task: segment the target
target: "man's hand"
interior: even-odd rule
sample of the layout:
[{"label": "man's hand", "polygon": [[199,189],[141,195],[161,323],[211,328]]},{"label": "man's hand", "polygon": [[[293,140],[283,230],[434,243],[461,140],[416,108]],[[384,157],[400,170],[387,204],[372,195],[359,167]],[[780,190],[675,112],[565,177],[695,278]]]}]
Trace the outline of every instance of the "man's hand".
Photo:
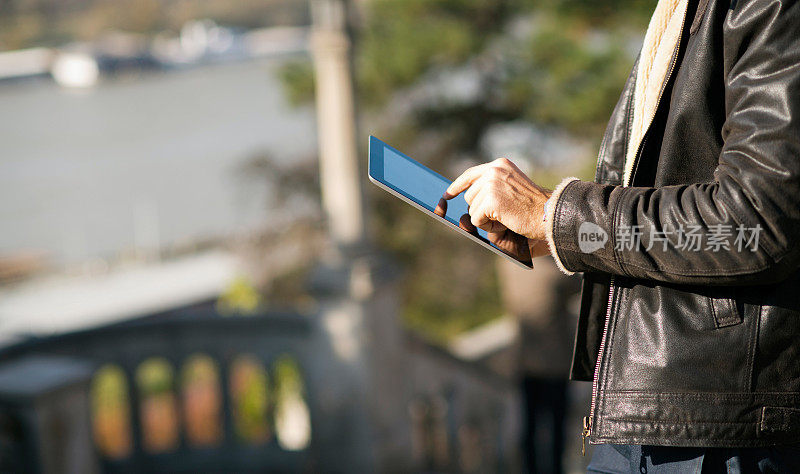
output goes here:
[{"label": "man's hand", "polygon": [[467,227],[474,226],[487,231],[490,240],[499,247],[524,259],[526,255],[532,258],[549,254],[545,235],[546,230],[543,221],[545,204],[551,193],[532,182],[516,165],[503,157],[492,162],[469,168],[448,187],[443,198],[448,200],[465,191],[464,197],[469,207],[469,220],[463,215],[460,225],[469,231]]}]

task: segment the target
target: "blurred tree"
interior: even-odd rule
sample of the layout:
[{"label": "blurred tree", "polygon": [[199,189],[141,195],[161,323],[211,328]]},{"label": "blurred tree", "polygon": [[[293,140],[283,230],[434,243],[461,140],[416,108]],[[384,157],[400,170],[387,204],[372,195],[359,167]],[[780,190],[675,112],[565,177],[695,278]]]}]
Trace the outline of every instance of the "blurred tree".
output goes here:
[{"label": "blurred tree", "polygon": [[251,284],[247,278],[240,276],[232,281],[216,301],[216,308],[219,313],[225,316],[238,315],[252,315],[259,309],[262,304],[262,299],[261,295],[255,287]]},{"label": "blurred tree", "polygon": [[[374,0],[363,2],[362,23],[356,34],[355,72],[360,103],[373,125],[370,130],[438,170],[452,171],[452,162],[486,161],[480,145],[492,125],[523,120],[532,124],[566,131],[575,137],[597,143],[634,59],[633,45],[638,44],[655,1],[619,0],[598,3],[588,0]],[[455,238],[388,195],[372,189],[372,232],[382,247],[391,251],[408,267],[404,315],[407,323],[436,339],[443,339],[501,314],[492,254],[463,239]],[[291,61],[280,73],[288,98],[295,104],[311,102],[314,92],[312,70],[308,61]],[[563,170],[536,170],[536,180],[548,186],[557,183]],[[585,162],[576,166],[584,178],[591,178],[595,160],[588,155]]]}]

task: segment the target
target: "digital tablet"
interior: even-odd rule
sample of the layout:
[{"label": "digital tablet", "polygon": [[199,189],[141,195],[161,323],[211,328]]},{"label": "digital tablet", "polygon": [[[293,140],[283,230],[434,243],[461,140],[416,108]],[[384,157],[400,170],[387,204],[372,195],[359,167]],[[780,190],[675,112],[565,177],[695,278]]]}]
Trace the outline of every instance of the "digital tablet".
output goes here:
[{"label": "digital tablet", "polygon": [[525,262],[520,260],[491,243],[487,238],[487,232],[478,228],[477,236],[459,227],[459,219],[466,213],[468,207],[462,193],[449,201],[444,219],[434,212],[439,201],[452,181],[446,178],[386,144],[374,136],[370,136],[369,149],[369,178],[373,183],[462,235],[521,266],[529,269],[533,268],[531,262]]}]

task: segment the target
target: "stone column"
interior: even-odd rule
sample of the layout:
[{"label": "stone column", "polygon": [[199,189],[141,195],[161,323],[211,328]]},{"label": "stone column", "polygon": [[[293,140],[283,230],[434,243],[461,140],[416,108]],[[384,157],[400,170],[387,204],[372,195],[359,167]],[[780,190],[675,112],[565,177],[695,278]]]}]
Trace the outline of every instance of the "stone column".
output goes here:
[{"label": "stone column", "polygon": [[310,0],[312,19],[311,45],[316,83],[316,106],[322,203],[327,219],[327,228],[333,251],[325,255],[312,276],[311,288],[320,303],[320,327],[330,345],[330,356],[319,361],[320,385],[327,387],[321,410],[330,430],[327,434],[339,439],[333,455],[339,463],[345,463],[351,472],[373,472],[377,470],[375,457],[376,445],[371,414],[371,378],[372,366],[370,362],[368,320],[371,316],[366,304],[371,298],[372,289],[370,257],[365,245],[365,227],[360,176],[360,160],[358,154],[351,56],[351,42],[348,29],[348,0]]},{"label": "stone column", "polygon": [[316,77],[316,103],[321,186],[323,206],[327,215],[329,232],[333,243],[340,249],[355,249],[365,242],[365,229],[360,176],[360,162],[357,150],[354,93],[350,54],[351,44],[347,27],[348,12],[346,0],[311,0],[312,26],[311,46]]}]

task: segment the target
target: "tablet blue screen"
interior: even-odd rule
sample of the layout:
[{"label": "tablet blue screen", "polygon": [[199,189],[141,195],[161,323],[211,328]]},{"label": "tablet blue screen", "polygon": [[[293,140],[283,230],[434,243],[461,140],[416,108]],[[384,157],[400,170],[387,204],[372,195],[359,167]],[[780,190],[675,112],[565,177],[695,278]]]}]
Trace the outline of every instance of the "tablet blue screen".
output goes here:
[{"label": "tablet blue screen", "polygon": [[[390,186],[430,211],[434,211],[441,197],[451,182],[445,178],[411,159],[395,151],[384,144],[383,151],[383,181]],[[462,194],[448,201],[446,219],[457,226],[461,216],[467,213],[468,206]],[[487,238],[487,233],[479,228],[478,232],[481,237]]]}]

